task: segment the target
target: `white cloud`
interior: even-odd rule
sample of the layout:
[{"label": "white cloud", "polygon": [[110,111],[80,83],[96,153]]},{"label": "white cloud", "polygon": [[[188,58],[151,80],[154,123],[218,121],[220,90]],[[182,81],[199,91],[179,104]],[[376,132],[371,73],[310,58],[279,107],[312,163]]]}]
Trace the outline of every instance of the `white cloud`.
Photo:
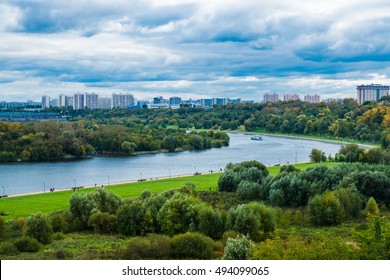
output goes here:
[{"label": "white cloud", "polygon": [[4,31],[17,29],[19,26],[20,14],[20,10],[16,7],[14,7],[0,3],[0,31]]},{"label": "white cloud", "polygon": [[356,83],[388,83],[389,71],[390,44],[387,39],[390,35],[390,4],[386,0],[306,1],[198,0],[142,0],[134,1],[76,0],[42,1],[4,0],[4,4],[0,4],[0,80],[2,87],[0,98],[7,92],[23,96],[23,92],[32,95],[42,92],[68,91],[73,88],[106,92],[112,90],[132,90],[143,95],[162,94],[199,94],[213,96],[244,96],[254,99],[265,91],[280,92],[295,92],[318,91],[324,94],[354,95]]}]

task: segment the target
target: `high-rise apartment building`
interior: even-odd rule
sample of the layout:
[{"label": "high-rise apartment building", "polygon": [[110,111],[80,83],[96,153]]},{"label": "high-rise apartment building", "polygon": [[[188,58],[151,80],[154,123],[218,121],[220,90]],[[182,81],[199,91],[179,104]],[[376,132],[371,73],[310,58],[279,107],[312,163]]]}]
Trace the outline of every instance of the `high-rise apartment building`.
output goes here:
[{"label": "high-rise apartment building", "polygon": [[81,93],[76,93],[75,95],[74,93],[73,108],[75,110],[85,109],[86,102],[85,101],[85,94]]},{"label": "high-rise apartment building", "polygon": [[298,94],[285,94],[284,97],[284,101],[295,101],[300,100],[300,99]]},{"label": "high-rise apartment building", "polygon": [[111,98],[98,98],[98,108],[101,109],[111,109],[111,100],[112,102]]},{"label": "high-rise apartment building", "polygon": [[357,86],[357,101],[359,105],[363,104],[366,101],[378,101],[381,97],[385,96],[389,96],[389,89],[390,87],[386,85],[376,84],[372,84],[370,85],[363,85]]},{"label": "high-rise apartment building", "polygon": [[63,94],[60,94],[59,97],[59,106],[61,107],[65,107],[66,105],[66,98],[67,96]]},{"label": "high-rise apartment building", "polygon": [[263,101],[264,103],[271,102],[277,102],[279,99],[279,95],[276,93],[272,94],[266,93],[268,94],[264,94],[263,97]]},{"label": "high-rise apartment building", "polygon": [[132,105],[134,105],[134,98],[132,94],[128,93],[123,94],[119,94],[113,93],[112,96],[112,108],[127,108]]},{"label": "high-rise apartment building", "polygon": [[65,96],[65,105],[66,107],[71,106],[73,107],[74,103],[74,97],[72,96]]},{"label": "high-rise apartment building", "polygon": [[320,101],[320,95],[314,94],[316,95],[308,95],[310,94],[304,96],[304,102],[315,103],[319,103]]},{"label": "high-rise apartment building", "polygon": [[169,106],[172,107],[179,107],[182,102],[182,99],[179,97],[173,96],[175,97],[170,97],[169,100]]},{"label": "high-rise apartment building", "polygon": [[44,95],[43,97],[42,95],[42,100],[41,104],[43,109],[45,108],[49,108],[50,106],[50,97],[48,95]]},{"label": "high-rise apartment building", "polygon": [[85,96],[85,108],[92,109],[97,109],[98,107],[98,94],[92,93],[86,93]]}]

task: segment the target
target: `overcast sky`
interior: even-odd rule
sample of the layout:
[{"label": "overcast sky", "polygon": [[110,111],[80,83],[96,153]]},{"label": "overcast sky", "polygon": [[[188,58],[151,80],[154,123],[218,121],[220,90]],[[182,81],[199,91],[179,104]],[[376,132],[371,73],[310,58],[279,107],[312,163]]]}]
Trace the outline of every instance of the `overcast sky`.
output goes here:
[{"label": "overcast sky", "polygon": [[296,0],[138,0],[0,0],[0,100],[38,100],[45,94],[55,97],[62,93],[95,92],[103,96],[116,92],[130,92],[140,99],[161,95],[165,97],[176,95],[195,98],[208,97],[238,97],[260,101],[266,92],[309,94],[319,94],[323,97],[356,97],[356,85],[370,83],[389,84],[390,68],[390,2],[386,0],[336,0],[318,1]]}]

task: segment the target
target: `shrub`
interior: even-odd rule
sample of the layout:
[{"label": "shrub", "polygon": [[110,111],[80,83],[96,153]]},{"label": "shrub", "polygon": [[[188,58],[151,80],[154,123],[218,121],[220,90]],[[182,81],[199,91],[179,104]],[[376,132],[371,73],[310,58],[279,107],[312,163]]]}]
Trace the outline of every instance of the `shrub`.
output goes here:
[{"label": "shrub", "polygon": [[353,189],[351,188],[339,188],[334,191],[335,196],[339,199],[339,200],[344,210],[344,213],[349,217],[353,218],[357,218],[360,216],[362,205],[362,200],[359,193]]},{"label": "shrub", "polygon": [[27,218],[25,225],[24,231],[26,235],[34,238],[43,244],[47,244],[51,242],[53,232],[52,227],[47,217],[41,213],[37,213],[37,214],[31,216]]},{"label": "shrub", "polygon": [[368,201],[367,202],[364,212],[364,213],[366,216],[370,214],[373,215],[379,215],[380,213],[380,211],[378,205],[373,197],[370,197]]},{"label": "shrub", "polygon": [[64,234],[61,232],[55,232],[57,233],[53,233],[52,238],[54,240],[64,240],[66,238],[65,234]]},{"label": "shrub", "polygon": [[[226,192],[236,192],[240,182],[245,181],[257,183],[260,188],[263,182],[269,173],[266,167],[261,163],[257,161],[245,161],[240,163],[235,164],[229,163],[226,167],[225,171],[220,177],[218,183],[218,190]],[[259,190],[256,190],[257,196],[259,195]],[[241,186],[242,189],[247,189],[243,187],[245,186]]]},{"label": "shrub", "polygon": [[66,210],[62,211],[57,211],[53,213],[51,213],[48,217],[52,226],[53,230],[53,232],[59,232],[68,233],[76,231],[80,229],[79,225],[76,220],[70,212],[69,210]]},{"label": "shrub", "polygon": [[254,244],[249,238],[249,237],[244,236],[240,236],[236,238],[229,238],[224,249],[224,253],[223,258],[225,260],[246,260],[250,259],[251,254],[251,250],[254,248]]},{"label": "shrub", "polygon": [[141,201],[133,201],[135,202],[126,203],[122,205],[119,209],[117,213],[117,224],[119,233],[126,235],[133,236],[142,235],[153,232],[153,219],[150,210],[148,216],[146,211]]},{"label": "shrub", "polygon": [[80,229],[88,229],[88,220],[91,215],[93,210],[97,210],[104,213],[115,214],[121,205],[122,201],[120,197],[112,193],[108,192],[104,188],[100,188],[92,192],[87,193],[80,195],[77,193],[73,194],[70,199],[70,211],[73,216],[77,221],[79,223]]},{"label": "shrub", "polygon": [[127,243],[126,248],[122,250],[120,254],[121,258],[126,259],[134,260],[141,259],[170,259],[171,242],[171,238],[169,236],[153,234],[150,234],[145,237],[134,237]]},{"label": "shrub", "polygon": [[17,218],[19,219],[12,220],[11,225],[12,236],[22,236],[23,234],[23,230],[25,222],[25,218]]},{"label": "shrub", "polygon": [[239,198],[246,200],[255,200],[259,198],[260,194],[260,190],[261,186],[256,182],[249,181],[245,180],[243,180],[238,184],[237,191],[236,191]]},{"label": "shrub", "polygon": [[293,224],[297,226],[301,226],[303,223],[303,216],[301,212],[302,211],[296,210],[293,217]]},{"label": "shrub", "polygon": [[227,170],[221,175],[218,181],[218,190],[224,192],[235,192],[237,188],[239,181],[239,179],[235,172],[231,170]]},{"label": "shrub", "polygon": [[311,162],[315,162],[316,163],[321,162],[325,162],[327,159],[325,153],[323,151],[316,149],[312,149],[310,154],[309,157]]},{"label": "shrub", "polygon": [[213,208],[209,206],[205,206],[205,207],[200,208],[198,212],[198,220],[199,222],[198,227],[200,232],[214,239],[215,240],[219,239],[222,236],[224,228],[224,220],[223,220],[221,212],[218,210],[211,209]]},{"label": "shrub", "polygon": [[226,244],[228,239],[231,238],[236,238],[241,235],[236,231],[232,230],[228,230],[224,232],[221,239],[223,244],[224,244],[225,247]]},{"label": "shrub", "polygon": [[172,239],[171,243],[172,257],[176,259],[211,259],[213,250],[213,240],[209,237],[203,235],[199,233],[188,232],[184,234],[175,235]]},{"label": "shrub", "polygon": [[14,243],[13,243],[9,241],[5,241],[0,244],[0,255],[6,256],[10,256],[18,254],[19,252],[17,248]]},{"label": "shrub", "polygon": [[151,196],[151,192],[148,190],[144,190],[141,194],[141,198],[144,199],[149,198]]},{"label": "shrub", "polygon": [[68,259],[72,259],[73,256],[71,252],[65,249],[61,248],[56,250],[53,252],[53,255],[54,259],[63,260]]},{"label": "shrub", "polygon": [[166,201],[160,209],[158,216],[159,223],[160,223],[162,232],[171,235],[187,232],[192,227],[196,224],[197,212],[197,207],[202,203],[197,198],[181,193],[176,193],[173,197]]},{"label": "shrub", "polygon": [[3,218],[1,216],[0,219],[0,237],[3,236],[5,229],[5,223]]},{"label": "shrub", "polygon": [[242,204],[238,206],[229,210],[228,217],[228,221],[230,228],[239,232],[245,235],[249,235],[252,240],[256,241],[260,241],[268,237],[270,233],[274,231],[276,227],[276,218],[273,210],[260,203],[253,202],[248,204]]},{"label": "shrub", "polygon": [[14,241],[14,244],[19,251],[22,252],[37,252],[39,251],[41,246],[39,242],[34,238],[32,238],[28,236],[24,236],[19,238]]},{"label": "shrub", "polygon": [[324,226],[337,225],[341,223],[344,213],[343,209],[340,202],[337,198],[332,192],[326,191],[321,195],[317,195],[310,199],[308,205],[308,213],[310,217],[311,222],[315,225],[320,226]]},{"label": "shrub", "polygon": [[93,214],[92,214],[89,219],[88,221],[88,225],[93,227],[95,233],[104,234],[111,234],[116,232],[117,219],[116,216],[108,213],[97,212]]}]

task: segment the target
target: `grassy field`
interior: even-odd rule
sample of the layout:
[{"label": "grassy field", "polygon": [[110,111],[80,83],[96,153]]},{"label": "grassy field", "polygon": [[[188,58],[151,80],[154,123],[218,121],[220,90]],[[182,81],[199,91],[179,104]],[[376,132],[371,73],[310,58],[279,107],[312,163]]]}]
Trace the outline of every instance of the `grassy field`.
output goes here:
[{"label": "grassy field", "polygon": [[[74,192],[70,190],[68,191],[62,191],[47,193],[10,197],[0,199],[0,212],[3,213],[5,220],[14,219],[20,217],[25,217],[38,212],[47,213],[67,209],[69,205],[69,199]],[[118,184],[104,187],[123,198],[137,198],[144,190],[148,190],[152,193],[158,193],[167,190],[181,187],[186,182],[193,182],[196,186],[197,190],[203,191],[216,191],[218,179],[221,173],[214,173],[195,176],[172,178],[141,182]],[[315,166],[320,164],[306,163],[294,164],[294,166],[303,170],[309,167]],[[268,169],[270,174],[274,176],[279,173],[280,166],[270,166]],[[87,188],[76,190],[80,194],[94,190],[94,188]],[[339,163],[322,163],[331,167]]]}]

